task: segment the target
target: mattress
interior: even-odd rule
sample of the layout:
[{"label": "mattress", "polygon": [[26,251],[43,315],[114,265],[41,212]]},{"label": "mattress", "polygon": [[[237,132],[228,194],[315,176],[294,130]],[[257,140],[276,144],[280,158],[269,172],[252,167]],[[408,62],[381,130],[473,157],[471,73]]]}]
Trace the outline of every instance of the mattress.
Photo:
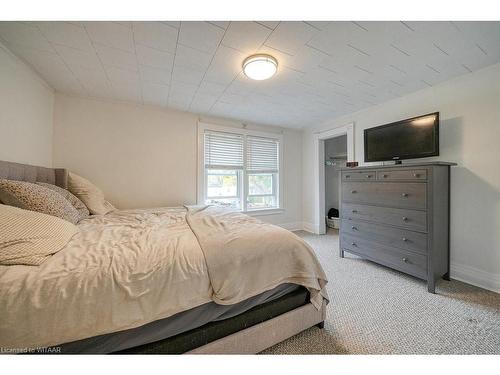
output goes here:
[{"label": "mattress", "polygon": [[205,344],[271,318],[307,303],[308,299],[308,290],[296,284],[283,284],[273,289],[233,305],[221,305],[211,302],[174,315],[170,317],[152,322],[140,327],[98,336],[59,345],[61,354],[100,354],[117,352],[128,353],[149,353],[178,354],[188,351]]}]

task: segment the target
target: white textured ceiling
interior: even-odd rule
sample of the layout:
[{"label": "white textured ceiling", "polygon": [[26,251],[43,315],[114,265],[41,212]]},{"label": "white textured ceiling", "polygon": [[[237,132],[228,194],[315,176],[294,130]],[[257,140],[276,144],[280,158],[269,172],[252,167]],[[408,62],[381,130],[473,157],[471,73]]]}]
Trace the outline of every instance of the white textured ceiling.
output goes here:
[{"label": "white textured ceiling", "polygon": [[[0,39],[10,50],[29,64],[58,91],[94,97],[109,98],[162,106],[200,114],[225,117],[245,121],[299,128],[318,125],[329,119],[365,108],[476,70],[500,62],[500,22],[258,22],[0,22]],[[267,81],[251,81],[241,72],[241,64],[248,55],[259,52],[268,53],[278,58],[279,74]]]}]

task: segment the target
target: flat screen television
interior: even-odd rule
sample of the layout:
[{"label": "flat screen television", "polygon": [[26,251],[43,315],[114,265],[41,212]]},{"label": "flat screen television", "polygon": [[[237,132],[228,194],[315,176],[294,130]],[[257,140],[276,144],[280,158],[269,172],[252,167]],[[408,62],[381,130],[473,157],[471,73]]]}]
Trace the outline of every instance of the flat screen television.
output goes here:
[{"label": "flat screen television", "polygon": [[439,155],[439,112],[429,114],[399,121],[392,123],[367,129],[364,130],[364,161],[369,162],[410,159],[437,156]]}]

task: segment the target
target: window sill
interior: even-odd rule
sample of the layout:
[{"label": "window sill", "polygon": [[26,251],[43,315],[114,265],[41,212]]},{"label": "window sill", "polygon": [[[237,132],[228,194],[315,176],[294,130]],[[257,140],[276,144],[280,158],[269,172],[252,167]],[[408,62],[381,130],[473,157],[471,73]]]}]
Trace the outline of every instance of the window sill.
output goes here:
[{"label": "window sill", "polygon": [[271,208],[269,209],[262,209],[254,210],[242,211],[242,213],[243,213],[250,216],[256,216],[273,215],[280,214],[285,212],[285,209],[281,208]]}]

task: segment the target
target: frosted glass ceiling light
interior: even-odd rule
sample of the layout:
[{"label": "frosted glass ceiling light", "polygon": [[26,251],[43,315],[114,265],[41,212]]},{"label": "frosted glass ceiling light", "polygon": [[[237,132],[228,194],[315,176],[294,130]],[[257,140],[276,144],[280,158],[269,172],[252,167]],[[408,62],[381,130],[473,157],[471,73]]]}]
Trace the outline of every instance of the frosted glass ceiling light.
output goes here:
[{"label": "frosted glass ceiling light", "polygon": [[275,74],[277,70],[278,64],[276,59],[273,56],[262,54],[250,56],[244,60],[243,65],[243,70],[246,76],[254,80],[263,80],[271,78]]}]

